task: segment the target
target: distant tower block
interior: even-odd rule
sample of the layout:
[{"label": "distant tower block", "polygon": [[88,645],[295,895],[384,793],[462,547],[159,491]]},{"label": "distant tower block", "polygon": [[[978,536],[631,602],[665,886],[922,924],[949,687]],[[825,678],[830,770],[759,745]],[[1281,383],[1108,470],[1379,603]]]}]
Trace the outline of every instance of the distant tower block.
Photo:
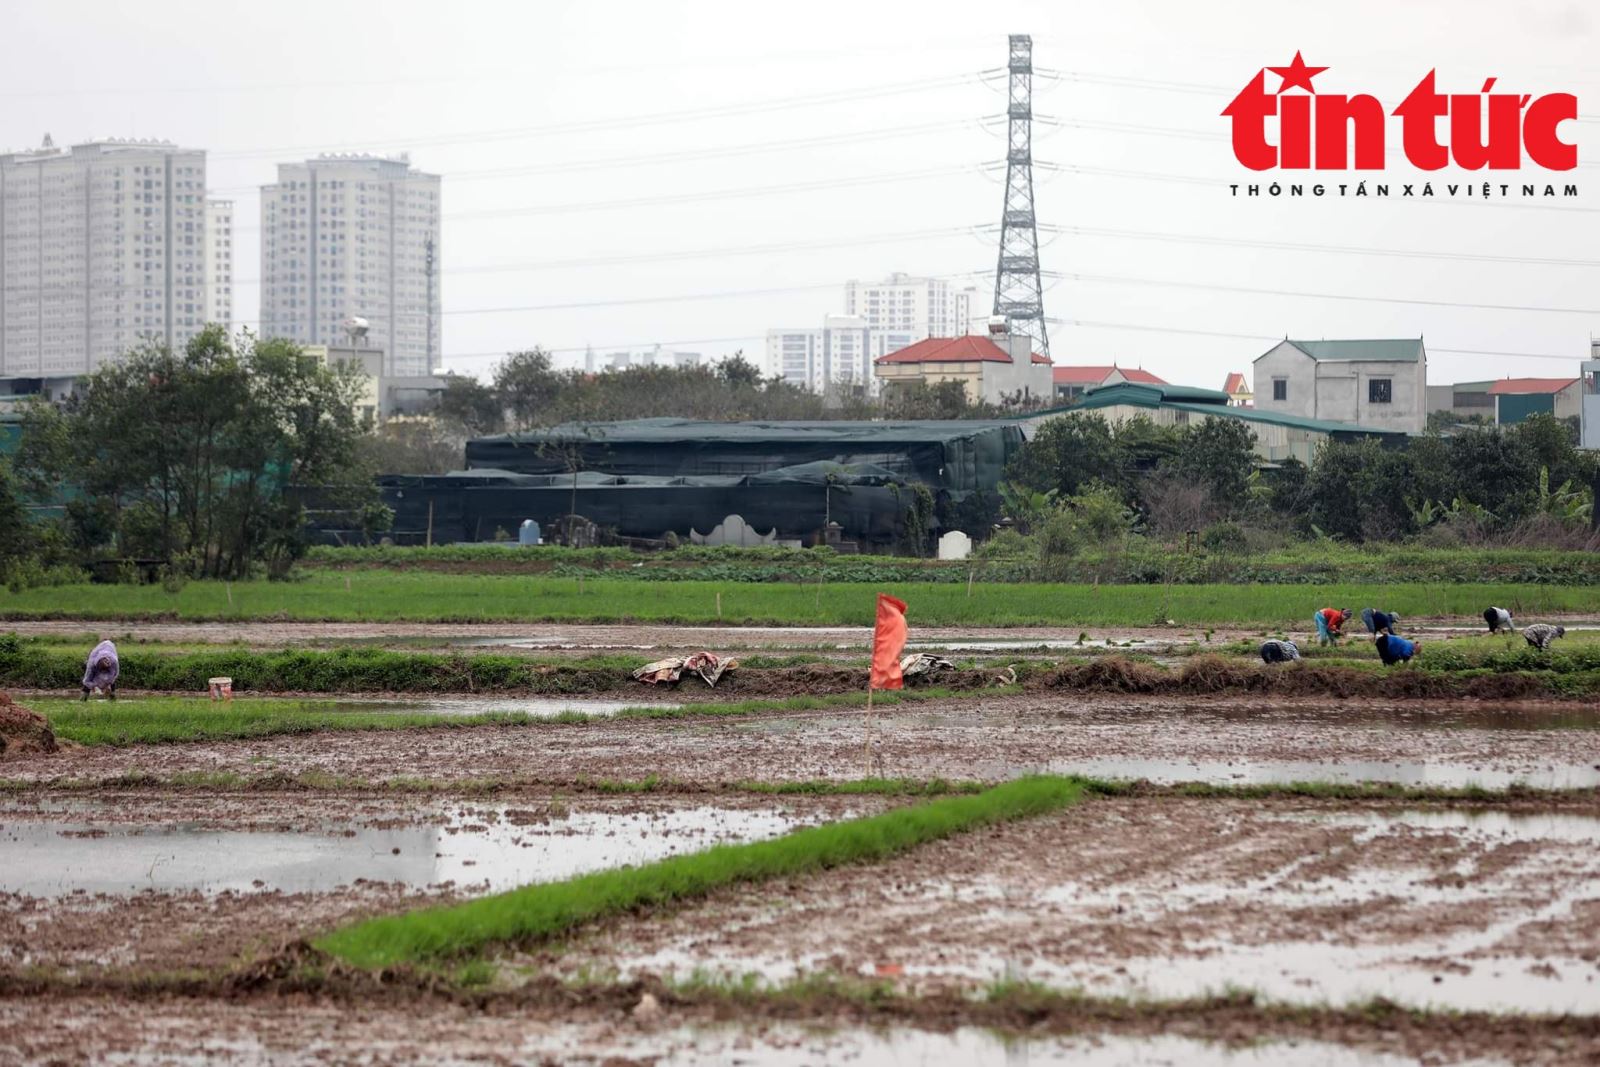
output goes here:
[{"label": "distant tower block", "polygon": [[1007,175],[995,288],[993,314],[1007,319],[1011,332],[1033,337],[1035,351],[1048,358],[1050,351],[1043,309],[1031,161],[1031,119],[1032,43],[1030,35],[1009,36],[1009,83]]}]

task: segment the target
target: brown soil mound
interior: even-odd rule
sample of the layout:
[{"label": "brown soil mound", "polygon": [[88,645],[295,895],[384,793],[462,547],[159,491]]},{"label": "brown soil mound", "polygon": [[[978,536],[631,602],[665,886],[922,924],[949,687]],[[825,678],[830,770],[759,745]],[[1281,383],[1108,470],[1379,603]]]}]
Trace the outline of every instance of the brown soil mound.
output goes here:
[{"label": "brown soil mound", "polygon": [[14,704],[8,693],[0,691],[0,757],[36,753],[48,753],[57,751],[56,739],[47,721],[43,717],[20,705]]}]

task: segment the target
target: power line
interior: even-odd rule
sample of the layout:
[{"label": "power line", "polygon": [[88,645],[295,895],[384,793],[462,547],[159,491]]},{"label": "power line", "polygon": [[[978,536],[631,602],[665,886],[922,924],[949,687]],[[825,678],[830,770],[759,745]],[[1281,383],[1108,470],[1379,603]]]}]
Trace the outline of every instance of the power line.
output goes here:
[{"label": "power line", "polygon": [[212,159],[233,160],[293,156],[311,152],[344,152],[359,150],[409,148],[536,138],[567,133],[628,129],[829,105],[957,86],[974,81],[975,74],[963,73],[849,90],[840,90],[705,107],[483,131],[325,145],[300,145],[209,153]]},{"label": "power line", "polygon": [[[604,201],[486,209],[442,213],[442,219],[461,221],[562,214],[750,198],[897,182],[919,181],[979,171],[983,165],[960,164],[941,168],[925,168],[921,170],[850,176],[805,182],[792,182],[766,186],[750,186]],[[247,227],[235,226],[234,233],[260,232],[260,226]]]},{"label": "power line", "polygon": [[[1252,333],[1220,331],[1076,319],[1051,320],[1057,324],[1086,328],[1202,336],[1226,339],[1260,340],[1277,342],[1285,339],[1279,336]],[[1431,354],[1440,354],[1572,361],[1577,358],[1571,354],[1536,353],[1438,347],[1427,345],[1427,351]]]},{"label": "power line", "polygon": [[[716,148],[678,150],[671,152],[564,161],[544,164],[501,168],[441,172],[439,176],[453,183],[459,182],[639,166],[701,161],[836,145],[917,137],[930,133],[942,133],[976,124],[973,119],[961,119],[909,126],[889,127],[832,135],[795,138]],[[246,186],[215,187],[208,190],[208,195],[220,194],[237,195],[259,192],[261,184]]]},{"label": "power line", "polygon": [[[693,293],[540,304],[490,307],[444,309],[440,315],[479,315],[534,312],[688,302],[706,300],[744,298],[833,289],[840,288],[837,281],[790,286],[735,290],[722,290]],[[938,280],[951,281],[989,275],[987,269],[955,273],[924,275]],[[422,318],[428,312],[407,312],[397,317],[406,318]],[[234,319],[242,323],[260,323],[260,319]]]},{"label": "power line", "polygon": [[[760,255],[769,253],[904,243],[964,235],[977,235],[986,229],[994,229],[996,224],[977,224],[970,226],[859,235],[815,241],[778,242],[763,245],[729,246],[662,252],[486,264],[441,269],[435,273],[451,276],[477,274],[533,272],[648,262],[675,262],[710,258]],[[50,292],[77,292],[74,286],[7,286],[0,290],[8,294]],[[97,291],[121,291],[153,287],[140,283],[109,287],[97,287]],[[230,283],[233,287],[259,285],[262,279],[234,277]]]},{"label": "power line", "polygon": [[[651,340],[640,342],[612,342],[560,348],[540,348],[545,352],[553,355],[583,353],[591,349],[598,351],[606,349],[634,349],[658,347],[667,348],[689,345],[717,344],[750,341],[765,340],[765,334],[690,339],[669,341]],[[458,353],[442,357],[447,361],[506,358],[510,353],[505,351]]]},{"label": "power line", "polygon": [[1069,273],[1061,275],[1063,279],[1098,284],[1147,286],[1197,289],[1211,291],[1332,300],[1502,311],[1565,314],[1600,315],[1600,308],[1589,307],[1575,308],[1532,305],[1518,305],[1345,294],[1248,287],[1199,282],[1130,277],[1126,276]]},{"label": "power line", "polygon": [[1463,252],[1444,252],[1272,241],[1167,232],[1069,226],[1056,228],[1066,233],[1083,236],[1236,247],[1298,251],[1334,254],[1413,258],[1452,261],[1495,262],[1564,267],[1600,267],[1600,260],[1565,259],[1550,257],[1513,256]]}]

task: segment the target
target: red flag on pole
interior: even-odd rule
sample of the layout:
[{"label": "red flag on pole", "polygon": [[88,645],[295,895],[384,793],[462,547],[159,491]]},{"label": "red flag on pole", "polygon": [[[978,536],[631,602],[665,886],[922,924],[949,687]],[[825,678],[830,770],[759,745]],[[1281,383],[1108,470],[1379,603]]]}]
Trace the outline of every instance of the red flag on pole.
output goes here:
[{"label": "red flag on pole", "polygon": [[869,689],[902,689],[902,675],[899,660],[907,638],[906,603],[881,592],[878,596]]}]

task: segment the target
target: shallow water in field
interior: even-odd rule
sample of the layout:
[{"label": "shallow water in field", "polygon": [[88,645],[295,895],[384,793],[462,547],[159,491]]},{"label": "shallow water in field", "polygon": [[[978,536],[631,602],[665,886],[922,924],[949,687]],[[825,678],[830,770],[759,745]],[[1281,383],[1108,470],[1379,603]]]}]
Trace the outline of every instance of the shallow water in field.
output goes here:
[{"label": "shallow water in field", "polygon": [[128,824],[111,808],[97,803],[71,802],[45,806],[43,819],[7,818],[0,830],[0,891],[50,898],[76,892],[122,894],[144,890],[220,892],[226,890],[326,891],[358,880],[398,882],[417,889],[445,884],[487,892],[604,869],[640,864],[722,843],[767,839],[814,821],[775,809],[741,810],[706,806],[642,813],[567,811],[561,804],[499,805],[447,808],[399,826],[326,823],[315,831],[220,830],[181,823]]},{"label": "shallow water in field", "polygon": [[1412,761],[1263,760],[1085,759],[1081,760],[1052,760],[1038,766],[1018,766],[1007,769],[1014,776],[1037,773],[1067,774],[1118,780],[1146,780],[1159,784],[1190,782],[1227,785],[1315,782],[1347,784],[1372,782],[1408,786],[1505,788],[1514,785],[1551,789],[1600,787],[1600,767],[1553,763],[1541,767],[1512,770],[1477,767],[1464,764]]},{"label": "shallow water in field", "polygon": [[886,1029],[806,1030],[790,1026],[772,1026],[752,1035],[733,1029],[678,1030],[624,1041],[603,1053],[582,1042],[559,1049],[570,1063],[602,1063],[607,1055],[641,1056],[664,1067],[710,1067],[730,1063],[748,1067],[820,1067],[837,1063],[882,1064],[897,1067],[1130,1067],[1401,1067],[1416,1061],[1322,1042],[1264,1042],[1235,1047],[1175,1037],[1076,1036],[1072,1037],[1020,1037],[965,1026],[947,1033],[903,1028]]}]

